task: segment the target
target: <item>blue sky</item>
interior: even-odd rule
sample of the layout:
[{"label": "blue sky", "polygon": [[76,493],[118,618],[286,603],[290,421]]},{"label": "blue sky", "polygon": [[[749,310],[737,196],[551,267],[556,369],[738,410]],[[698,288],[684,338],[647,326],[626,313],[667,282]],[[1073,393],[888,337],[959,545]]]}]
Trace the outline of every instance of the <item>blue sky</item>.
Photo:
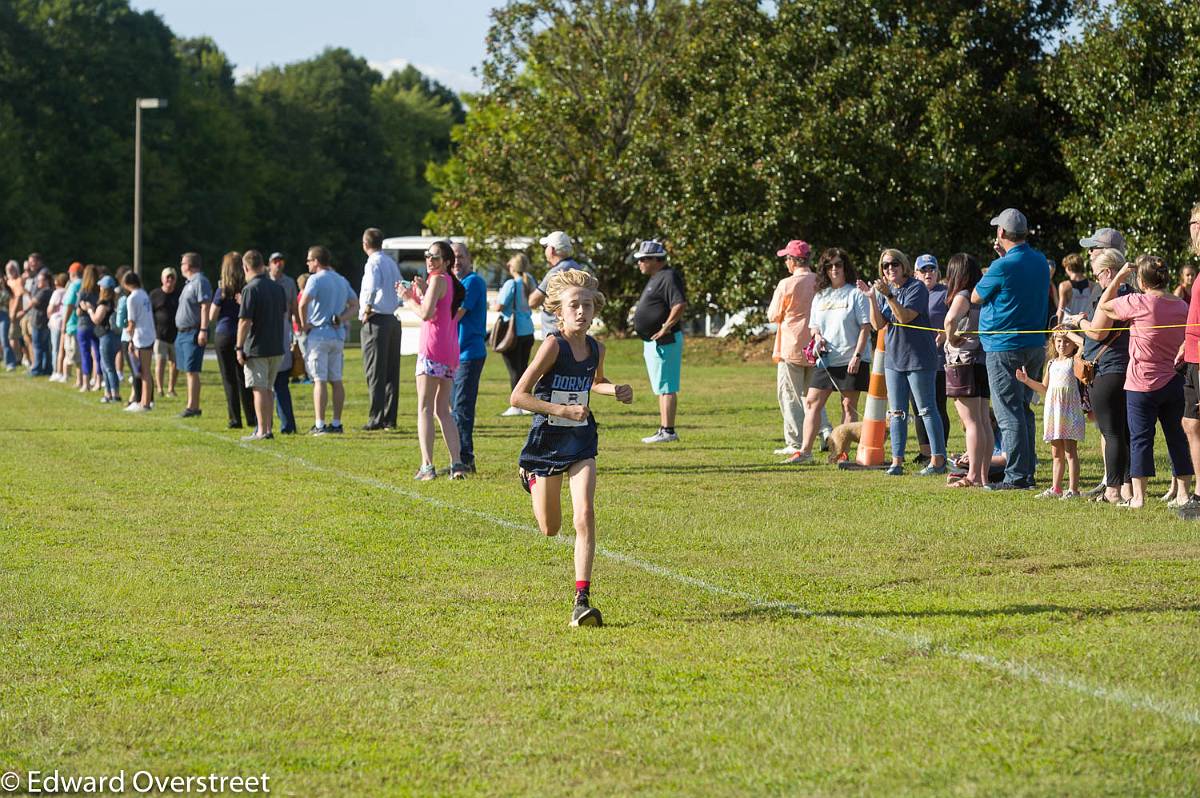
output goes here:
[{"label": "blue sky", "polygon": [[384,72],[411,63],[436,80],[458,91],[477,91],[480,82],[470,72],[483,61],[490,9],[504,3],[500,0],[337,0],[329,2],[266,0],[130,0],[134,9],[155,11],[179,37],[210,36],[235,64],[239,76],[263,67],[308,59],[330,46],[346,48]]}]

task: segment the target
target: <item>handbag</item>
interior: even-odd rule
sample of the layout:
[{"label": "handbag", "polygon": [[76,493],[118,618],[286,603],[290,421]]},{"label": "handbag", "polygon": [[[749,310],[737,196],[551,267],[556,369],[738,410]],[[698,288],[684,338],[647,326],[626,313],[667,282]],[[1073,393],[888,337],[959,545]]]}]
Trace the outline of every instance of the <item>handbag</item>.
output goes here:
[{"label": "handbag", "polygon": [[516,336],[515,331],[515,321],[517,306],[517,294],[521,289],[521,281],[518,282],[513,295],[513,312],[510,318],[506,319],[502,316],[498,317],[489,334],[489,344],[493,351],[500,353],[507,351],[515,345]]},{"label": "handbag", "polygon": [[305,362],[299,346],[297,342],[293,341],[291,349],[292,359],[289,375],[290,378],[303,378],[306,374]]},{"label": "handbag", "polygon": [[946,397],[973,397],[978,395],[978,391],[975,378],[976,372],[974,363],[961,363],[953,364],[946,362],[945,369]]},{"label": "handbag", "polygon": [[1096,367],[1098,362],[1109,348],[1120,332],[1115,332],[1105,341],[1093,360],[1086,360],[1078,352],[1073,359],[1073,374],[1083,386],[1089,386],[1094,382]]},{"label": "handbag", "polygon": [[499,317],[494,324],[489,336],[490,345],[493,351],[500,353],[504,352],[511,348],[515,342],[515,324],[510,320]]}]

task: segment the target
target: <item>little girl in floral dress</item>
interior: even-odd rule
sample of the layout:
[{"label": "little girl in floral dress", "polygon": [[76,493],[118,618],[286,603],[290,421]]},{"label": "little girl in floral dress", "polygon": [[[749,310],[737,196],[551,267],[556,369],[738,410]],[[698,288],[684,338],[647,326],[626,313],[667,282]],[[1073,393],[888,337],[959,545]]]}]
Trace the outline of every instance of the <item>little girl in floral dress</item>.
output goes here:
[{"label": "little girl in floral dress", "polygon": [[[1079,498],[1079,462],[1076,445],[1085,438],[1086,415],[1081,396],[1081,386],[1074,373],[1074,356],[1081,350],[1082,342],[1077,333],[1060,328],[1052,336],[1047,346],[1047,361],[1042,382],[1031,379],[1023,368],[1016,369],[1016,378],[1030,388],[1044,396],[1044,441],[1051,444],[1053,460],[1052,485],[1041,493],[1036,498]],[[1068,475],[1068,490],[1064,493],[1062,489],[1064,470]]]}]

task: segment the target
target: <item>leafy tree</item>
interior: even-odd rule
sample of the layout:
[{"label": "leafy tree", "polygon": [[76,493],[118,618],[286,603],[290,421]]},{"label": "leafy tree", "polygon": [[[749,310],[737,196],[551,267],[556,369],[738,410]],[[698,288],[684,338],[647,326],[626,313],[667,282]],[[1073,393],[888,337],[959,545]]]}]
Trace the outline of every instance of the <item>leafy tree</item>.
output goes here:
[{"label": "leafy tree", "polygon": [[1075,184],[1061,206],[1075,221],[1077,232],[1108,225],[1124,231],[1132,252],[1153,252],[1174,259],[1187,258],[1186,222],[1192,205],[1200,198],[1200,105],[1197,101],[1200,82],[1200,4],[1157,0],[1116,0],[1092,9],[1082,26],[1082,39],[1065,44],[1044,76],[1047,91],[1070,115],[1070,126],[1065,129],[1062,144],[1063,157]]},{"label": "leafy tree", "polygon": [[1045,57],[1037,42],[1065,23],[1068,2],[889,2],[878,0],[783,0],[771,16],[751,0],[712,0],[703,5],[702,31],[693,37],[668,88],[676,147],[685,146],[688,157],[676,157],[660,188],[663,205],[674,209],[662,225],[687,261],[719,264],[719,268],[701,270],[696,286],[730,309],[760,303],[781,273],[773,252],[789,238],[802,237],[817,247],[843,246],[871,271],[880,248],[894,245],[914,255],[927,251],[943,256],[962,249],[985,253],[989,218],[1007,205],[1019,206],[1048,234],[1064,226],[1054,211],[1066,179],[1054,145],[1055,109],[1039,97],[1035,68]]},{"label": "leafy tree", "polygon": [[435,211],[426,218],[430,226],[442,233],[465,233],[482,243],[563,228],[583,244],[609,297],[603,320],[612,329],[623,330],[642,280],[627,257],[632,242],[657,232],[644,189],[651,171],[662,163],[665,153],[659,142],[669,123],[662,100],[662,84],[675,54],[690,33],[696,15],[691,7],[675,0],[620,2],[605,0],[535,0],[511,3],[494,13],[483,71],[485,93],[473,98],[466,124],[455,133],[457,153],[445,167],[431,169],[430,176],[437,190]]},{"label": "leafy tree", "polygon": [[392,166],[391,189],[396,205],[397,232],[418,233],[423,216],[432,205],[433,189],[426,178],[426,166],[432,162],[445,162],[450,156],[452,126],[464,122],[466,114],[462,104],[453,92],[424,76],[410,65],[403,70],[391,74],[373,89],[373,99],[385,138],[385,148]]}]

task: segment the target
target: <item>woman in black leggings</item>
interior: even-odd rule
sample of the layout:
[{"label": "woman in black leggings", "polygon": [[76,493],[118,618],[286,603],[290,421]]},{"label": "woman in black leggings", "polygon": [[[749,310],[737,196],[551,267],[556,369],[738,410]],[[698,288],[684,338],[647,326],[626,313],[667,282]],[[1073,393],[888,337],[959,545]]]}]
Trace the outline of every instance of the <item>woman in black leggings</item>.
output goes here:
[{"label": "woman in black leggings", "polygon": [[[1075,317],[1085,335],[1085,346],[1081,355],[1087,361],[1096,363],[1095,378],[1088,391],[1097,425],[1101,433],[1105,471],[1102,494],[1095,495],[1094,500],[1115,503],[1131,497],[1130,444],[1124,384],[1129,363],[1129,331],[1109,332],[1107,328],[1126,325],[1109,317],[1099,308],[1089,320],[1081,314]],[[1092,265],[1102,288],[1107,287],[1124,262],[1124,256],[1116,249],[1105,249],[1092,254]],[[1118,289],[1118,296],[1123,296],[1133,290],[1127,283]]]},{"label": "woman in black leggings", "polygon": [[[491,308],[515,326],[515,340],[512,346],[501,353],[510,377],[510,388],[514,388],[527,367],[534,341],[532,315],[527,299],[537,285],[529,274],[530,262],[525,253],[519,253],[508,261],[507,266],[511,278],[502,285],[497,301]],[[523,415],[524,411],[510,406],[500,415],[505,416]]]}]

